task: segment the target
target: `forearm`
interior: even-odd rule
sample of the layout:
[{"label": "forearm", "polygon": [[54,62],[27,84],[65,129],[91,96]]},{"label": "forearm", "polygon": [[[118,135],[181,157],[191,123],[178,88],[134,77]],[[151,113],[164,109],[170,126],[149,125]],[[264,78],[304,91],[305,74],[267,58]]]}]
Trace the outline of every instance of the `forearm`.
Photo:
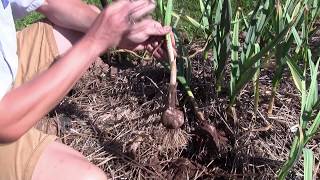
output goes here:
[{"label": "forearm", "polygon": [[[79,9],[84,5],[77,0],[69,0],[67,4],[61,0],[47,0],[51,7],[46,12],[45,5],[38,10],[45,12],[52,16],[51,20],[55,19],[54,23],[60,23],[61,26],[71,24],[69,27],[74,29],[79,28],[86,32],[85,36],[72,48],[67,52],[47,70],[33,79],[32,81],[26,83],[19,87],[12,90],[5,95],[0,102],[0,142],[10,142],[14,141],[20,137],[31,128],[63,98],[94,60],[98,56],[109,48],[118,46],[121,41],[128,32],[133,30],[132,26],[128,21],[128,16],[132,16],[137,19],[141,19],[151,13],[155,5],[148,0],[126,1],[116,1],[106,9],[96,18],[93,10],[86,15],[85,11],[75,12],[74,8]],[[155,32],[147,28],[142,35],[145,39],[149,39],[150,35]],[[86,20],[83,25],[75,23],[85,16],[90,16],[91,20]],[[168,30],[163,29],[157,32],[162,32],[161,35],[168,33]],[[64,6],[64,10],[60,9],[61,7],[55,9],[54,6],[60,6]],[[71,12],[71,9],[73,13],[69,14],[62,11]],[[146,40],[141,41],[135,43],[139,44]],[[48,13],[52,10],[52,14]],[[55,1],[59,2],[56,5]],[[89,14],[92,13],[92,18]]]},{"label": "forearm", "polygon": [[45,0],[45,2],[37,11],[43,14],[51,21],[55,24],[60,26],[66,28],[82,32],[86,32],[98,16],[98,12],[94,10],[88,5],[80,0]]},{"label": "forearm", "polygon": [[87,40],[83,40],[76,45],[60,59],[49,68],[49,69],[38,76],[31,81],[17,88],[12,90],[6,95],[3,98],[0,102],[0,141],[5,142],[9,142],[15,140],[35,125],[37,121],[41,119],[46,114],[62,99],[86,70],[98,55],[93,48],[91,42]]}]

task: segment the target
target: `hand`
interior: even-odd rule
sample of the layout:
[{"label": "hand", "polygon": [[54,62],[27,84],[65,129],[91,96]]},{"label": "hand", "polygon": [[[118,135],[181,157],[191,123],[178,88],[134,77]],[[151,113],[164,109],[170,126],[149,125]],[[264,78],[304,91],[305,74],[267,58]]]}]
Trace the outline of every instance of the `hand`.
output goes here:
[{"label": "hand", "polygon": [[92,44],[95,48],[98,54],[105,52],[109,48],[118,46],[122,39],[126,38],[128,33],[132,31],[134,25],[131,21],[136,19],[140,19],[151,13],[154,9],[155,5],[148,0],[141,0],[133,1],[121,0],[113,3],[104,10],[98,17],[90,29],[85,36],[84,39],[87,39],[92,42]]},{"label": "hand", "polygon": [[[150,38],[146,43],[146,50],[148,50],[152,55],[154,57],[161,60],[164,60],[169,58],[167,52],[167,46],[166,42],[165,37],[152,37],[154,38]],[[175,48],[175,41],[173,32],[170,32],[172,45],[173,47],[175,57],[177,54]]]},{"label": "hand", "polygon": [[149,18],[142,21],[133,25],[131,29],[125,34],[119,45],[119,48],[133,50],[148,50],[155,58],[159,59],[163,59],[167,58],[166,48],[165,37],[166,34],[171,33],[172,41],[174,47],[175,47],[174,38],[171,27],[167,26],[163,27],[160,23],[154,20]]}]

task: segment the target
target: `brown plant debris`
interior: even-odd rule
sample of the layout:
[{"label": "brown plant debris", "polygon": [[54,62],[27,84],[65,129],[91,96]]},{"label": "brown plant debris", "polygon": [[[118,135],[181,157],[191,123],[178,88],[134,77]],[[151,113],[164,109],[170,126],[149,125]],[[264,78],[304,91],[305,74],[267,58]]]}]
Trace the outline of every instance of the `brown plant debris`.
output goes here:
[{"label": "brown plant debris", "polygon": [[[88,160],[97,165],[111,176],[111,179],[175,179],[188,177],[194,179],[274,179],[277,171],[287,157],[294,134],[289,129],[297,123],[300,110],[298,94],[290,77],[290,72],[285,71],[276,96],[272,118],[267,116],[268,103],[270,97],[272,70],[262,70],[260,78],[260,96],[259,108],[255,117],[252,89],[251,84],[244,88],[237,100],[236,104],[238,123],[236,127],[229,120],[227,109],[228,105],[227,90],[223,89],[219,95],[215,94],[214,79],[212,75],[212,65],[210,61],[204,61],[200,54],[192,60],[192,76],[190,80],[190,87],[197,98],[197,112],[193,109],[192,105],[180,103],[180,109],[184,111],[185,121],[181,134],[189,134],[186,138],[180,139],[171,134],[165,134],[161,122],[161,114],[165,108],[163,104],[166,100],[163,92],[168,92],[168,83],[170,75],[155,62],[144,63],[139,59],[132,61],[133,66],[121,67],[118,63],[133,57],[123,55],[119,56],[110,54],[109,59],[103,59],[110,64],[100,62],[94,65],[63,101],[46,118],[58,122],[61,140],[66,144],[74,148],[84,154]],[[290,175],[290,179],[303,179],[303,169],[299,161]],[[168,148],[164,146],[172,146],[165,139],[170,139],[186,145],[181,148]],[[315,159],[319,159],[318,145],[320,139],[315,139],[310,145],[315,151]],[[185,98],[182,88],[177,86],[177,96],[179,100]],[[117,76],[112,77],[108,74],[112,66],[117,66]],[[232,141],[231,146],[225,144],[225,137]],[[203,119],[206,124],[198,120]]]}]

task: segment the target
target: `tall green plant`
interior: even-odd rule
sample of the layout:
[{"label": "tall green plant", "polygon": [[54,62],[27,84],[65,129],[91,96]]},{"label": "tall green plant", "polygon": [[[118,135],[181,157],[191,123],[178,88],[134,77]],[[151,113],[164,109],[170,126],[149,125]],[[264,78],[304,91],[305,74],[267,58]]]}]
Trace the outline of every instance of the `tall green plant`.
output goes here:
[{"label": "tall green plant", "polygon": [[[212,49],[213,53],[213,61],[217,64],[217,68],[215,69],[216,85],[215,85],[218,92],[222,91],[221,90],[221,84],[224,77],[225,73],[224,73],[227,62],[230,55],[230,38],[231,26],[232,16],[231,1],[229,0],[219,0],[217,4],[214,22],[215,26],[213,27],[212,36],[213,38],[211,43],[211,47],[209,46],[207,47]],[[211,9],[213,8],[212,6]]]},{"label": "tall green plant", "polygon": [[[279,60],[278,67],[279,69],[276,76],[280,78],[282,74],[283,67],[285,63],[282,57],[288,53],[295,38],[292,32],[296,32],[296,25],[301,21],[305,6],[302,6],[300,1],[288,0],[290,6],[294,7],[291,14],[287,12],[283,13],[280,1],[260,1],[253,12],[249,22],[249,26],[243,50],[241,53],[240,60],[238,64],[237,74],[232,74],[232,81],[230,95],[230,106],[232,107],[235,102],[237,96],[242,88],[254,77],[254,82],[257,77],[260,68],[263,63],[259,63],[259,61],[268,55],[266,54],[275,48],[275,58]],[[277,30],[275,34],[271,39],[266,42],[257,44],[259,40],[263,39],[262,35],[274,28]],[[258,84],[255,84],[255,109],[256,111],[258,98],[257,88]],[[232,52],[234,55],[240,52]],[[275,12],[274,7],[277,7]],[[238,60],[232,60],[233,62]],[[261,48],[258,52],[257,50]]]},{"label": "tall green plant", "polygon": [[[181,35],[177,32],[174,30],[174,35],[176,39],[176,47],[178,51],[179,56],[177,58],[177,70],[178,70],[176,78],[185,90],[188,96],[192,98],[194,98],[193,92],[191,90],[189,83],[190,83],[191,75],[191,63],[188,57],[187,58],[187,53],[182,41],[180,40],[182,39]],[[177,17],[173,27],[173,28],[177,28],[176,27],[178,23],[181,18],[192,20],[193,19],[187,16],[183,16],[179,15],[173,11],[172,0],[170,0],[167,4],[171,5],[166,7],[163,0],[157,0],[156,15],[158,20],[163,22],[166,26],[171,24],[171,16]],[[163,61],[161,61],[162,65],[166,68],[170,70],[170,65]],[[169,33],[166,37],[167,43],[167,44],[171,43],[171,37]]]},{"label": "tall green plant", "polygon": [[221,89],[221,83],[225,73],[224,73],[227,62],[230,55],[230,38],[232,15],[232,8],[230,0],[199,0],[199,4],[201,12],[201,17],[199,21],[196,20],[186,15],[178,16],[176,13],[175,15],[185,20],[203,32],[203,37],[207,39],[206,47],[204,47],[204,56],[207,60],[209,51],[212,51],[213,53],[211,60],[213,61],[214,67],[214,74],[217,80],[216,84],[216,88],[219,92]]},{"label": "tall green plant", "polygon": [[[302,1],[294,0],[287,0],[284,5],[280,0],[277,0],[276,10],[277,10],[273,26],[273,31],[276,33],[280,33],[284,29],[286,25],[291,23],[294,19],[298,17],[299,19],[293,27],[290,33],[286,35],[285,39],[280,43],[276,46],[275,51],[276,69],[275,74],[272,81],[272,90],[271,99],[269,103],[268,114],[272,114],[276,92],[279,86],[282,76],[284,70],[287,65],[285,59],[286,54],[290,52],[292,46],[297,45],[296,52],[298,52],[302,44],[302,41],[298,33],[298,30],[302,29],[302,32],[308,32],[302,34],[306,34],[305,35],[304,41],[307,41],[307,37],[311,27],[309,25],[311,20],[316,20],[313,16],[317,15],[314,13],[310,13],[310,10],[306,10],[310,7],[312,7],[313,2],[309,0]],[[302,16],[301,18],[297,16]]]},{"label": "tall green plant", "polygon": [[[238,25],[234,27],[233,33],[232,54],[231,58],[232,64],[231,80],[230,87],[230,106],[232,106],[235,102],[236,97],[244,86],[246,84],[255,76],[258,71],[260,67],[256,63],[273,47],[271,46],[278,42],[273,42],[268,46],[263,48],[261,51],[257,52],[257,43],[261,35],[267,24],[268,20],[272,14],[273,10],[272,6],[273,2],[271,1],[267,1],[264,3],[261,1],[259,1],[251,15],[246,32],[245,31],[246,37],[245,42],[243,46],[243,50],[240,52],[239,43],[239,30]],[[235,24],[241,23],[239,19],[239,11],[234,20]],[[239,48],[233,48],[237,46]]]},{"label": "tall green plant", "polygon": [[[287,56],[288,61],[291,61],[291,66],[296,68],[290,68],[292,74],[294,78],[297,85],[297,88],[301,90],[301,112],[299,124],[299,129],[296,134],[292,145],[288,160],[285,163],[279,172],[278,176],[281,180],[285,178],[288,174],[290,170],[299,158],[303,152],[305,155],[305,164],[310,166],[310,157],[311,159],[310,150],[304,146],[308,145],[307,144],[314,136],[318,130],[320,123],[319,101],[318,86],[318,82],[317,78],[318,74],[320,57],[315,65],[313,61],[312,62],[312,57],[310,49],[304,47],[304,56],[305,60],[309,65],[311,82],[308,84],[306,81],[307,77],[307,73],[305,68],[302,75],[302,71],[296,64],[292,63],[291,57]],[[305,177],[310,176],[310,171],[305,170]]]},{"label": "tall green plant", "polygon": [[[320,117],[319,106],[320,102],[318,92],[318,83],[317,79],[320,59],[319,58],[316,64],[314,64],[311,51],[308,47],[309,32],[312,32],[314,21],[319,14],[319,7],[316,7],[317,3],[316,1],[312,1],[304,1],[308,6],[310,8],[306,8],[304,12],[304,16],[302,24],[301,38],[295,52],[297,53],[292,56],[286,55],[286,61],[288,65],[292,75],[295,84],[297,88],[301,94],[301,114],[299,124],[299,130],[296,134],[292,145],[290,153],[289,158],[283,166],[279,173],[279,179],[285,179],[290,170],[297,160],[298,160],[302,153],[304,154],[304,179],[311,179],[312,175],[313,163],[313,155],[311,150],[305,147],[307,143],[311,140],[318,130],[320,123]],[[307,71],[309,67],[311,83],[308,83],[307,79],[308,75]],[[303,63],[303,68],[301,69],[298,65],[299,63]],[[295,37],[297,40],[298,35],[296,32]],[[303,61],[299,61],[302,56]],[[308,124],[312,124],[309,127]]]}]

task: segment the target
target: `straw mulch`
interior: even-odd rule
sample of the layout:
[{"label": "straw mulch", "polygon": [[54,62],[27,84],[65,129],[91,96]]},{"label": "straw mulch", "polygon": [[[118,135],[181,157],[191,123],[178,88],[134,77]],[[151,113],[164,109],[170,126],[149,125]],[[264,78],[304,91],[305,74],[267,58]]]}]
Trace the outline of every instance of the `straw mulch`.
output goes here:
[{"label": "straw mulch", "polygon": [[[299,96],[290,78],[290,74],[286,71],[276,98],[273,116],[267,117],[267,110],[271,89],[272,67],[262,72],[260,79],[261,84],[260,89],[261,97],[259,109],[256,118],[253,112],[253,92],[250,84],[242,92],[238,99],[236,108],[238,117],[237,123],[229,117],[227,109],[227,91],[223,90],[217,97],[215,92],[214,81],[209,62],[204,62],[201,56],[196,56],[193,61],[193,74],[191,86],[201,110],[209,121],[225,134],[229,142],[219,149],[215,146],[207,135],[202,133],[197,126],[194,113],[188,104],[184,104],[185,99],[183,90],[178,86],[179,99],[186,116],[186,122],[182,129],[190,135],[189,142],[185,147],[173,149],[167,149],[163,142],[164,127],[160,123],[161,112],[163,111],[165,97],[169,80],[169,75],[157,62],[140,60],[128,61],[132,57],[122,54],[102,58],[106,61],[97,61],[77,84],[64,100],[48,116],[59,122],[59,134],[63,142],[81,152],[92,162],[104,170],[114,179],[238,179],[274,179],[277,171],[286,159],[294,134],[291,129],[297,124],[299,116]],[[302,179],[303,169],[300,162],[290,174],[292,179]],[[315,148],[316,158],[319,154],[319,148]],[[311,144],[316,147],[317,139]]]}]

